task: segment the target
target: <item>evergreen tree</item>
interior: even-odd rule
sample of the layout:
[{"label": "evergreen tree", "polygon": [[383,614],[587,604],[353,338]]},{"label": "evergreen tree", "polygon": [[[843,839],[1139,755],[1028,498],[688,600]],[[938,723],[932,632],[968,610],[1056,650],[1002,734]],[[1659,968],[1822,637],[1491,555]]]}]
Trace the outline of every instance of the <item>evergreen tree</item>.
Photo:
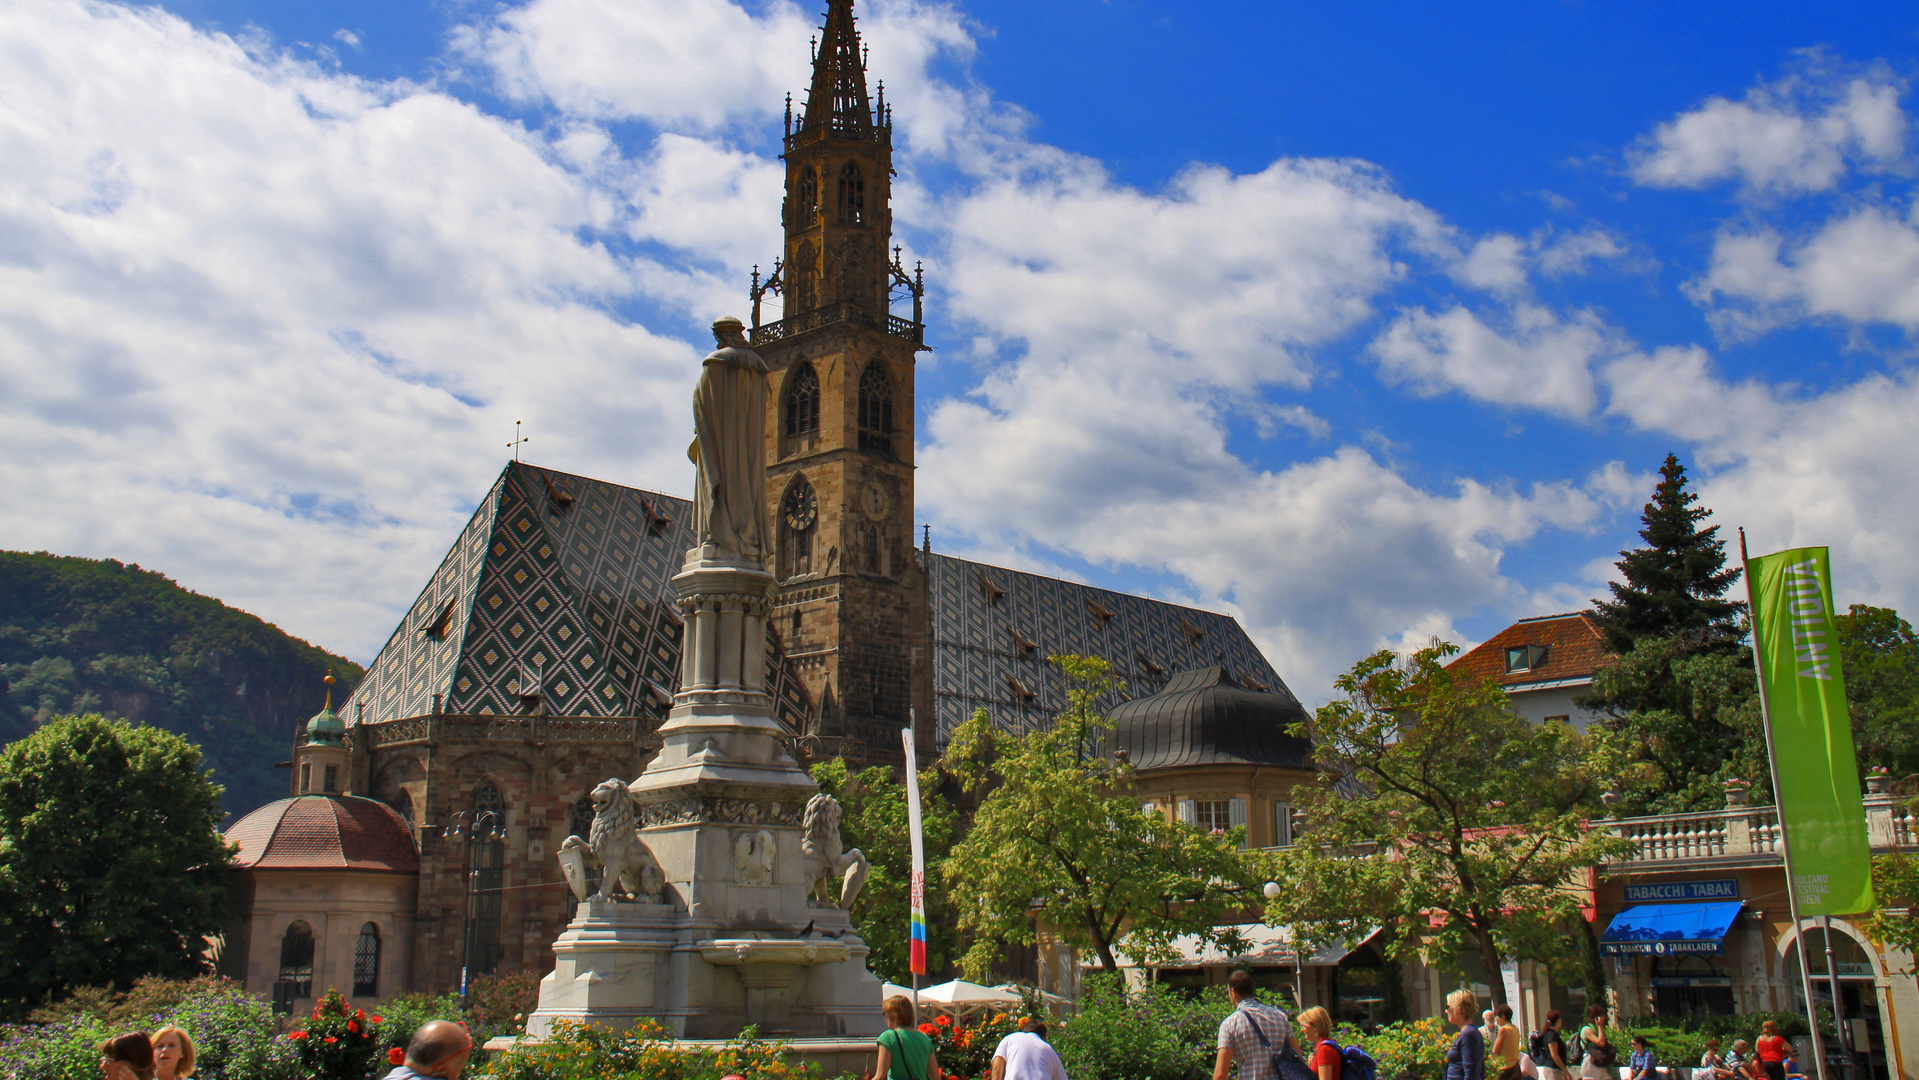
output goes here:
[{"label": "evergreen tree", "polygon": [[1623,552],[1617,565],[1626,581],[1611,584],[1612,601],[1595,600],[1596,618],[1612,652],[1624,655],[1646,638],[1674,639],[1684,653],[1736,645],[1743,633],[1741,619],[1745,604],[1723,598],[1742,571],[1726,567],[1725,543],[1717,536],[1718,526],[1699,527],[1711,510],[1697,505],[1698,495],[1686,489],[1686,473],[1676,456],[1669,454],[1661,469],[1661,479],[1650,502],[1643,508],[1641,536],[1647,546]]}]

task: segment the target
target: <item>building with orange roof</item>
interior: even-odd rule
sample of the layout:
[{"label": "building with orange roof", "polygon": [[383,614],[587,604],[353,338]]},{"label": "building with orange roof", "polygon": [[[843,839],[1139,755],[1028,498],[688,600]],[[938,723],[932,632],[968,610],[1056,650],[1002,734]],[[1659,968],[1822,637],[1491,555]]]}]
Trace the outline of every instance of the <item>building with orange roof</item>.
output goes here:
[{"label": "building with orange roof", "polygon": [[1582,730],[1599,715],[1576,705],[1575,699],[1591,692],[1594,675],[1612,656],[1590,611],[1523,618],[1446,666],[1454,674],[1489,679],[1504,687],[1516,713],[1535,722],[1560,721]]}]

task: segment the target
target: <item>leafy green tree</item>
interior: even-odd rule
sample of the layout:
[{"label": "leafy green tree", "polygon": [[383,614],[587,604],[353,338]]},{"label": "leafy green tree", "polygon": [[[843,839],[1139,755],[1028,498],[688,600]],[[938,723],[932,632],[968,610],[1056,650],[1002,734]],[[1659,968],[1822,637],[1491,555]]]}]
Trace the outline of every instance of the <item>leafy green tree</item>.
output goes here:
[{"label": "leafy green tree", "polygon": [[[840,758],[815,764],[811,773],[822,789],[842,803],[841,833],[846,845],[860,849],[870,861],[869,876],[851,912],[858,933],[871,950],[868,967],[885,980],[903,984],[909,982],[910,904],[910,853],[905,786],[892,769],[875,766],[853,774]],[[960,819],[955,809],[941,794],[942,777],[934,767],[920,771],[922,825],[928,876],[928,973],[943,972],[957,957],[954,909],[950,899],[932,878],[952,847]]]},{"label": "leafy green tree", "polygon": [[[1585,824],[1606,791],[1631,772],[1615,737],[1604,731],[1587,735],[1561,723],[1534,724],[1516,715],[1498,684],[1453,675],[1442,664],[1458,648],[1438,642],[1403,660],[1388,650],[1369,656],[1335,681],[1344,697],[1322,707],[1295,730],[1312,740],[1321,773],[1317,783],[1294,788],[1294,801],[1305,822],[1299,842],[1273,856],[1272,878],[1281,888],[1265,914],[1269,923],[1294,925],[1313,941],[1355,940],[1378,925],[1387,927],[1387,955],[1402,960],[1419,954],[1442,966],[1465,953],[1476,954],[1489,973],[1510,957],[1548,960],[1569,954],[1575,939],[1567,930],[1580,920],[1585,868],[1629,850],[1628,843]],[[1492,979],[1495,1001],[1503,1001],[1504,986]]]},{"label": "leafy green tree", "polygon": [[1874,892],[1880,905],[1862,927],[1874,940],[1910,953],[1919,953],[1919,858],[1893,850],[1872,859],[1872,877]]},{"label": "leafy green tree", "polygon": [[218,832],[220,788],[203,773],[199,749],[175,734],[91,716],[54,718],[33,734],[0,751],[0,953],[9,959],[0,974],[0,1014],[18,1016],[54,996],[85,986],[130,987],[140,976],[187,977],[202,972],[206,936],[221,930],[232,851]]},{"label": "leafy green tree", "polygon": [[1106,660],[1057,655],[1051,658],[1069,677],[1069,707],[1051,726],[1021,736],[996,732],[982,709],[955,732],[943,762],[969,796],[981,798],[971,830],[954,848],[941,873],[959,908],[961,927],[975,935],[962,963],[969,978],[986,979],[1002,942],[1035,943],[1038,918],[1072,948],[1097,955],[1103,970],[1117,971],[1119,951],[1146,960],[1171,957],[1170,940],[1185,933],[1233,949],[1244,948],[1242,936],[1228,926],[1253,894],[1253,869],[1238,849],[1243,830],[1213,836],[1142,810],[1133,790],[1131,766],[1096,753],[1097,734],[1111,726],[1097,710],[1097,700],[1118,685]]},{"label": "leafy green tree", "polygon": [[1862,769],[1878,764],[1897,776],[1919,772],[1919,636],[1895,610],[1854,604],[1835,620],[1857,755]]},{"label": "leafy green tree", "polygon": [[1685,469],[1670,453],[1661,468],[1661,479],[1650,502],[1643,507],[1641,537],[1647,546],[1623,552],[1617,565],[1625,580],[1611,585],[1612,601],[1595,601],[1596,618],[1612,651],[1625,654],[1644,638],[1673,638],[1695,651],[1703,647],[1735,645],[1743,635],[1741,620],[1745,604],[1723,599],[1742,571],[1726,568],[1725,542],[1717,536],[1718,526],[1700,527],[1712,511],[1697,505],[1698,495],[1687,490]]}]

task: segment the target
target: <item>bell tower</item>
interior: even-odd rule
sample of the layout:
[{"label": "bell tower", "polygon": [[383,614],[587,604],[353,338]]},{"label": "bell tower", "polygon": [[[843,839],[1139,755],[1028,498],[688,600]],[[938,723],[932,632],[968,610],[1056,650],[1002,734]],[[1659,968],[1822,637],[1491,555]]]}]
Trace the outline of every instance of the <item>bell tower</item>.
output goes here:
[{"label": "bell tower", "polygon": [[[927,583],[913,547],[914,368],[923,340],[921,279],[917,267],[910,275],[890,248],[891,123],[881,83],[877,99],[869,98],[866,55],[855,25],[852,0],[832,0],[816,47],[811,85],[796,125],[789,97],[785,135],[784,254],[765,281],[754,270],[752,344],[772,368],[767,429],[768,497],[776,539],[778,591],[772,624],[810,699],[809,751],[831,757],[857,750],[873,763],[902,759],[899,731],[917,707],[923,740],[933,727]],[[779,320],[762,323],[760,310],[770,294],[783,300]],[[891,314],[894,295],[912,299],[912,317]]]}]

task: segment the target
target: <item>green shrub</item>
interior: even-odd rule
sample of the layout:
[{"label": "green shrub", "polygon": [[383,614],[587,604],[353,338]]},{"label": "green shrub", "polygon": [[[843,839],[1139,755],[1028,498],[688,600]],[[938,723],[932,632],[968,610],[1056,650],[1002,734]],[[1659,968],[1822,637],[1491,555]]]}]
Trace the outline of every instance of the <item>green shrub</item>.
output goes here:
[{"label": "green shrub", "polygon": [[1191,1000],[1166,985],[1150,984],[1136,992],[1128,990],[1118,977],[1101,974],[1086,978],[1077,1013],[1050,1038],[1069,1076],[1116,1080],[1190,1080],[1211,1075],[1219,1025],[1232,1009],[1221,989]]},{"label": "green shrub", "polygon": [[1446,1054],[1456,1033],[1436,1018],[1426,1018],[1417,1021],[1392,1023],[1381,1026],[1373,1033],[1367,1034],[1350,1025],[1340,1025],[1332,1037],[1343,1046],[1358,1045],[1376,1061],[1379,1080],[1437,1080],[1444,1075]]},{"label": "green shrub", "polygon": [[123,995],[101,990],[82,991],[36,1014],[43,1021],[0,1029],[0,1074],[19,1080],[95,1080],[99,1074],[97,1046],[107,1035],[176,1024],[196,1040],[196,1077],[202,1080],[301,1080],[296,1048],[279,1036],[269,1005],[229,980],[211,977],[192,980],[143,980]]},{"label": "green shrub", "polygon": [[756,1039],[752,1028],[715,1050],[689,1050],[676,1048],[660,1026],[644,1020],[627,1031],[616,1032],[560,1020],[545,1041],[504,1051],[474,1074],[501,1080],[716,1080],[732,1074],[755,1080],[820,1080],[818,1066],[793,1064],[785,1056],[783,1044]]}]

